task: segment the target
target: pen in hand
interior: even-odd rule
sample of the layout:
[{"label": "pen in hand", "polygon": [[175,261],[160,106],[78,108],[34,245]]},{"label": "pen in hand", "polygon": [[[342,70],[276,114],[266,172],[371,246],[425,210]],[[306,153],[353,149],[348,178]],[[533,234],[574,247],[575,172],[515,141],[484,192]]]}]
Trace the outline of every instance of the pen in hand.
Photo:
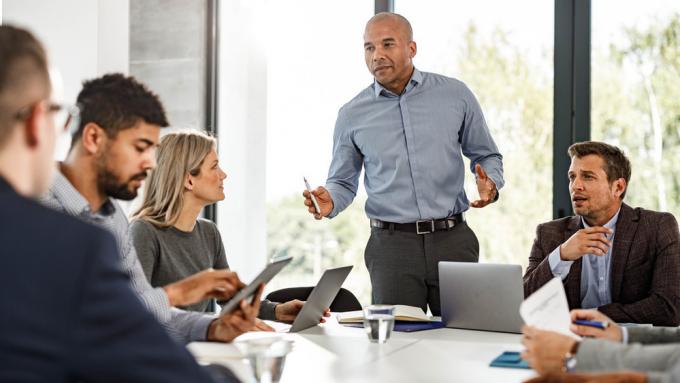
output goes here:
[{"label": "pen in hand", "polygon": [[316,210],[317,214],[321,214],[321,210],[319,206],[316,198],[312,192],[311,188],[305,176],[303,178],[306,188],[310,195],[310,197],[314,206]]},{"label": "pen in hand", "polygon": [[573,323],[577,325],[581,325],[586,326],[598,328],[604,330],[608,327],[609,327],[609,322],[607,321],[598,321],[582,320],[578,319],[580,320],[574,320]]}]

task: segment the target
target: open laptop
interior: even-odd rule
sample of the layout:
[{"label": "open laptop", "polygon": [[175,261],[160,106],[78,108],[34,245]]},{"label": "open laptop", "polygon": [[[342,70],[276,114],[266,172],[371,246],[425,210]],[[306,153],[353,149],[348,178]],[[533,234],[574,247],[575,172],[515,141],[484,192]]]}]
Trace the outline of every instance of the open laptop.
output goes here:
[{"label": "open laptop", "polygon": [[353,267],[354,266],[348,266],[326,270],[319,281],[310,294],[301,310],[298,314],[289,331],[290,332],[298,332],[317,325],[325,309],[329,307],[340,290],[343,283]]},{"label": "open laptop", "polygon": [[520,333],[523,322],[519,313],[519,307],[524,298],[521,269],[521,265],[499,264],[487,264],[463,262],[439,262],[439,273],[440,295],[442,317],[442,321],[446,327],[516,333]]}]

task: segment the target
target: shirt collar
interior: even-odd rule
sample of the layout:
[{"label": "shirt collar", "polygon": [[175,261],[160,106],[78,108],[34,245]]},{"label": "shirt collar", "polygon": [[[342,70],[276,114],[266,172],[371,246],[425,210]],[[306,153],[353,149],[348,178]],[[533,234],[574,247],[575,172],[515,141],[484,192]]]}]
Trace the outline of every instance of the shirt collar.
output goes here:
[{"label": "shirt collar", "polygon": [[[616,225],[619,215],[621,208],[619,208],[613,217],[604,225],[603,224],[604,227],[612,230],[612,236],[615,231]],[[583,217],[581,217],[581,221],[584,228],[588,228],[591,226],[587,224],[587,223]]]},{"label": "shirt collar", "polygon": [[[91,210],[89,203],[78,191],[63,174],[60,170],[57,170],[50,191],[63,207],[69,214],[78,216],[84,213],[95,214]],[[110,199],[107,199],[97,213],[98,214],[105,216],[111,215],[116,211]]]},{"label": "shirt collar", "polygon": [[[415,66],[410,80],[405,89],[405,91],[410,89],[409,85],[417,86],[422,83],[422,74]],[[374,90],[376,98],[382,94],[386,96],[399,96],[383,87],[378,81],[374,79]]]}]

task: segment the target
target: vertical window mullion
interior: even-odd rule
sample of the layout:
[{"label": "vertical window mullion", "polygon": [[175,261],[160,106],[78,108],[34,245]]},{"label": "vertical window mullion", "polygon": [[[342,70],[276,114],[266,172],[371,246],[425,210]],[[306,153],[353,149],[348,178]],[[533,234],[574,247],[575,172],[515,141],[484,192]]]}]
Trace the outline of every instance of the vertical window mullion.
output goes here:
[{"label": "vertical window mullion", "polygon": [[569,146],[573,143],[590,139],[590,70],[591,0],[555,0],[554,94],[553,157],[553,218],[559,218],[571,214],[571,204],[568,186],[567,172],[571,162],[566,153]]}]

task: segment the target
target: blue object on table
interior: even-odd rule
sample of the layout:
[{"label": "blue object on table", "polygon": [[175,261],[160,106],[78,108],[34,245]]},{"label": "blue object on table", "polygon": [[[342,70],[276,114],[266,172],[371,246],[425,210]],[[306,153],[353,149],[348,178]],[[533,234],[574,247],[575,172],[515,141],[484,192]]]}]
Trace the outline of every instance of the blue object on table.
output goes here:
[{"label": "blue object on table", "polygon": [[510,351],[506,351],[497,357],[490,363],[490,367],[518,368],[523,369],[530,369],[527,361],[522,359],[519,352]]},{"label": "blue object on table", "polygon": [[607,328],[609,326],[609,322],[607,321],[602,322],[602,321],[579,320],[576,320],[572,323],[579,325],[598,328],[603,330]]},{"label": "blue object on table", "polygon": [[[407,321],[395,321],[394,331],[401,332],[412,332],[442,328],[444,327],[444,324],[440,321],[421,322]],[[363,323],[344,323],[343,326],[351,327],[364,328]]]},{"label": "blue object on table", "polygon": [[403,332],[411,332],[443,328],[444,324],[440,321],[421,322],[403,321],[395,321],[394,331]]}]

